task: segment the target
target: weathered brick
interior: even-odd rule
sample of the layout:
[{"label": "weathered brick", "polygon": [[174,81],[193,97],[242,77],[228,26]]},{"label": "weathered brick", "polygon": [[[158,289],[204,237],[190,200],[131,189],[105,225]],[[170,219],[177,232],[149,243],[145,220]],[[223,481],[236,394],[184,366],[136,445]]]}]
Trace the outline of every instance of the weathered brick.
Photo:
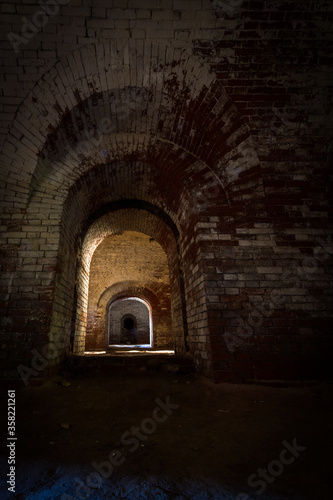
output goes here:
[{"label": "weathered brick", "polygon": [[[37,329],[41,336],[35,340],[41,347],[51,330],[46,320],[53,306],[52,335],[69,334],[78,262],[82,266],[78,280],[76,349],[83,354],[87,330],[91,347],[105,347],[107,301],[115,297],[108,280],[113,273],[118,273],[117,293],[141,293],[152,300],[154,330],[159,344],[175,343],[181,353],[188,348],[201,372],[225,381],[286,376],[302,354],[305,366],[309,366],[314,352],[325,360],[327,325],[320,320],[331,320],[330,287],[332,268],[331,239],[322,246],[315,237],[328,238],[331,225],[329,169],[331,162],[331,126],[325,103],[330,102],[329,50],[325,8],[317,4],[316,19],[321,38],[313,32],[312,13],[291,3],[271,2],[265,10],[260,2],[246,2],[227,16],[219,4],[205,0],[101,0],[92,9],[75,0],[61,8],[61,17],[49,20],[16,54],[7,37],[0,52],[4,73],[0,78],[3,95],[0,99],[1,169],[5,181],[0,200],[3,217],[1,242],[4,252],[1,264],[3,311],[10,311],[7,333],[19,335],[21,330]],[[152,267],[138,266],[141,256],[129,257],[131,250],[123,246],[97,266],[96,261],[114,228],[125,237],[128,229],[155,239],[143,250]],[[143,215],[147,206],[119,212],[117,226],[91,226],[97,211],[125,199],[144,200],[164,215],[156,219]],[[22,15],[34,20],[37,3],[31,0],[2,3],[2,32],[22,32]],[[253,334],[241,338],[232,354],[223,333],[238,337],[240,320],[253,323]],[[6,359],[6,367],[24,355],[25,340],[19,337]],[[160,260],[152,256],[151,249],[159,243],[166,253]],[[93,242],[90,252],[81,246],[87,230],[92,232],[86,241]],[[101,119],[110,119],[110,130],[100,133]],[[295,35],[294,24],[302,26],[302,45]],[[166,214],[171,218],[178,244],[168,228]],[[253,368],[242,355],[252,353]],[[189,331],[185,347],[184,319]],[[307,335],[297,333],[301,328],[310,330]],[[280,44],[280,33],[289,44]],[[313,67],[316,71],[316,87],[313,83]],[[103,313],[96,306],[101,298]],[[282,359],[291,363],[282,369]],[[88,146],[80,152],[78,144]],[[301,340],[309,336],[311,344]]]}]

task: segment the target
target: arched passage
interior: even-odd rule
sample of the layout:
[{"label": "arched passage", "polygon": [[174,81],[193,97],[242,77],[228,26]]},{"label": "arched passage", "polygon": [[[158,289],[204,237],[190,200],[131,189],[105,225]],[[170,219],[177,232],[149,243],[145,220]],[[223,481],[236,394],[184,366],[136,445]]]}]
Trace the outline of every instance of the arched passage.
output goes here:
[{"label": "arched passage", "polygon": [[148,348],[155,347],[154,338],[152,314],[152,307],[148,302],[137,297],[133,297],[129,296],[113,300],[108,304],[107,311],[107,321],[106,344],[107,349],[114,347],[133,345]]},{"label": "arched passage", "polygon": [[[248,128],[214,75],[194,58],[185,53],[165,51],[165,47],[149,42],[145,48],[147,57],[144,61],[136,56],[141,51],[137,41],[121,42],[122,51],[114,44],[85,47],[61,61],[35,88],[23,104],[12,129],[15,138],[4,146],[4,156],[14,145],[17,149],[16,159],[9,167],[8,188],[16,175],[21,180],[22,224],[32,226],[38,213],[38,229],[35,241],[41,259],[48,258],[39,263],[36,302],[40,293],[47,294],[52,306],[40,309],[35,321],[36,331],[43,331],[50,342],[68,339],[71,324],[74,283],[77,287],[76,338],[74,349],[76,353],[84,353],[87,313],[90,261],[95,250],[104,238],[115,231],[136,230],[156,239],[167,219],[172,222],[161,237],[161,247],[166,249],[170,274],[171,304],[176,351],[185,352],[189,348],[200,370],[212,375],[213,365],[211,345],[215,338],[211,333],[212,300],[227,293],[224,288],[216,293],[218,277],[211,279],[206,258],[219,253],[219,246],[232,237],[230,222],[263,210],[263,195],[261,171]],[[110,210],[122,218],[116,228],[94,236],[93,216],[106,206],[105,217],[113,204],[124,202],[137,204],[123,210]],[[94,63],[88,76],[73,72],[68,78],[65,93],[62,77],[75,58],[77,66],[84,68],[87,55]],[[24,132],[19,145],[16,138],[21,117],[29,114],[34,141],[30,143],[30,132]],[[152,232],[146,212],[155,215],[159,221]],[[21,260],[29,248],[22,244],[18,255]],[[52,363],[58,363],[64,354],[61,350]],[[48,112],[53,107],[56,113]]]},{"label": "arched passage", "polygon": [[[141,293],[147,288],[156,298],[153,303],[158,302],[158,315],[160,319],[156,320],[158,344],[168,346],[175,344],[177,352],[187,352],[187,318],[184,310],[185,296],[181,259],[176,228],[165,214],[156,207],[131,200],[103,207],[88,220],[78,256],[76,284],[78,297],[78,305],[76,315],[76,329],[74,351],[83,354],[86,344],[86,334],[95,340],[87,342],[90,350],[94,344],[96,349],[102,349],[101,331],[105,331],[105,322],[102,318],[105,312],[102,305],[104,301],[100,296],[106,296],[105,290],[113,290],[113,286],[123,283],[122,293],[128,293],[135,286]],[[74,231],[70,230],[67,238],[62,237],[62,242],[65,247]],[[67,273],[60,279],[66,287]],[[164,320],[167,316],[172,317],[172,325]],[[172,327],[172,341],[168,331]],[[97,344],[96,338],[100,339]]]},{"label": "arched passage", "polygon": [[[66,345],[71,327],[76,261],[81,265],[82,227],[99,208],[125,199],[153,205],[171,218],[178,231],[178,254],[184,282],[181,307],[188,326],[189,346],[199,368],[221,380],[286,377],[315,372],[328,352],[326,331],[330,332],[329,267],[326,261],[316,260],[316,280],[297,272],[305,256],[316,259],[320,236],[326,250],[330,231],[330,201],[329,190],[331,126],[329,81],[327,77],[326,36],[320,37],[310,18],[315,2],[305,2],[311,10],[294,13],[287,2],[249,2],[231,2],[245,5],[234,19],[217,7],[218,1],[192,2],[171,2],[150,2],[152,9],[107,9],[106,19],[100,19],[101,10],[75,7],[62,14],[56,50],[49,45],[54,22],[37,32],[29,58],[9,51],[3,62],[10,69],[3,82],[0,165],[5,192],[1,194],[4,261],[2,265],[2,358],[7,374],[17,376],[17,361],[30,366],[32,350],[44,351],[47,341],[61,341]],[[263,305],[265,296],[273,298],[278,287],[285,302],[261,308],[261,323],[247,329],[254,302]],[[288,22],[283,30],[273,21],[297,16],[303,29],[292,32],[293,50],[289,47]],[[292,294],[279,277],[293,268],[302,285]],[[83,294],[77,300],[76,324],[87,327]],[[315,6],[326,26],[328,2],[321,1]],[[62,361],[65,347],[48,361],[48,369]],[[15,21],[14,6],[2,5],[10,24]],[[19,0],[25,10],[36,20],[33,2]],[[161,4],[170,4],[165,13],[169,20],[159,20]],[[67,33],[69,22],[75,26],[72,34]],[[117,29],[94,29],[109,24]],[[285,322],[291,327],[286,339]],[[288,44],[281,44],[279,38],[287,38]],[[319,92],[312,92],[317,81]],[[117,23],[128,28],[118,30]],[[141,24],[144,29],[131,29]]]},{"label": "arched passage", "polygon": [[[142,160],[157,155],[163,162],[172,154],[174,160],[168,169],[184,180],[190,177],[189,190],[196,183],[195,174],[206,176],[224,192],[224,203],[228,205],[244,199],[246,186],[246,199],[262,198],[262,184],[258,158],[247,125],[240,119],[236,108],[211,70],[185,51],[173,50],[162,43],[149,41],[144,42],[145,59],[142,61],[142,45],[140,40],[118,40],[84,47],[66,56],[40,80],[21,106],[3,151],[4,157],[16,148],[16,159],[11,164],[8,174],[16,173],[22,181],[26,180],[25,195],[27,202],[46,192],[59,196],[66,193],[76,180],[94,166],[115,161]],[[21,123],[28,115],[30,119],[30,129],[22,131]],[[81,70],[68,73],[67,68],[72,66]],[[177,168],[180,160],[183,165],[182,172]],[[194,168],[190,166],[199,161]]]},{"label": "arched passage", "polygon": [[[104,334],[108,331],[107,314],[110,305],[118,300],[130,297],[135,297],[144,301],[150,310],[153,328],[153,346],[164,349],[175,349],[175,342],[171,310],[171,302],[168,297],[161,293],[162,289],[156,289],[153,291],[143,286],[142,283],[133,281],[122,281],[113,285],[102,293],[97,304],[96,313],[94,317],[95,323],[94,329],[96,330],[96,335],[92,332],[93,336],[100,338],[100,344],[94,346],[94,349],[104,349],[103,338]],[[91,335],[88,321],[87,336]]]},{"label": "arched passage", "polygon": [[[160,220],[146,211],[137,211],[133,208],[127,213],[144,223],[144,218],[152,217],[149,226],[150,230],[148,235],[137,231],[129,231],[129,226],[122,226],[125,213],[121,211],[107,214],[98,219],[87,234],[88,241],[84,240],[83,247],[88,250],[90,245],[94,247],[92,238],[99,226],[99,236],[102,240],[94,252],[90,261],[86,262],[85,269],[81,268],[78,280],[78,293],[84,306],[78,313],[78,317],[87,316],[87,328],[78,323],[76,331],[75,352],[81,352],[77,346],[82,345],[86,351],[99,350],[104,347],[106,316],[108,312],[108,304],[105,308],[105,299],[109,298],[109,305],[114,299],[121,300],[117,296],[120,287],[122,294],[127,296],[136,295],[138,301],[149,301],[149,297],[154,297],[152,307],[157,326],[155,334],[155,344],[159,348],[175,344],[174,335],[178,335],[177,345],[179,350],[184,340],[183,325],[177,326],[181,319],[180,311],[172,305],[177,303],[177,297],[180,293],[179,274],[177,279],[173,278],[171,286],[170,281],[171,276],[170,265],[177,266],[177,257],[172,259],[169,251],[169,257],[156,239],[159,235],[153,225],[154,218],[157,224]],[[167,229],[167,225],[163,231],[164,236]],[[149,338],[144,344],[151,343]],[[161,230],[166,225],[162,223]],[[151,291],[148,295],[146,290]],[[87,276],[87,281],[83,278]]]}]

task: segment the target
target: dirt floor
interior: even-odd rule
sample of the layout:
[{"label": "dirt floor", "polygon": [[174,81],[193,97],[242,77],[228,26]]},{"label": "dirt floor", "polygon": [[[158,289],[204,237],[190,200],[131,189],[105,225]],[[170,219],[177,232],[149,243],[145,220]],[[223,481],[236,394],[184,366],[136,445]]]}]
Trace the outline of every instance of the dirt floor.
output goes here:
[{"label": "dirt floor", "polygon": [[[98,370],[68,371],[53,378],[40,387],[30,386],[16,390],[17,430],[16,455],[16,493],[8,492],[6,481],[8,448],[2,447],[1,464],[1,498],[30,499],[180,499],[267,499],[332,500],[332,384],[324,383],[301,388],[279,388],[247,385],[215,384],[194,374],[180,374],[172,366],[163,371],[142,367],[117,373],[102,373]],[[2,401],[2,410],[6,409],[6,401]]]}]

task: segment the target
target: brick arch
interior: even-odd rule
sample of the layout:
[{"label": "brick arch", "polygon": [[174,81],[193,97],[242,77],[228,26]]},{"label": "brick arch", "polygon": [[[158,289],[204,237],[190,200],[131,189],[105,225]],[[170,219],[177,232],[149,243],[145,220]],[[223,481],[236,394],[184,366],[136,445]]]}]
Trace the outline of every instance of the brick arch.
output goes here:
[{"label": "brick arch", "polygon": [[[150,349],[156,346],[156,340],[154,343],[153,333],[152,310],[150,304],[144,299],[134,296],[130,297],[126,297],[114,300],[110,302],[107,312],[107,318],[106,349],[113,349],[113,346],[123,342],[110,342],[109,339],[110,331],[124,333],[124,329],[119,332],[119,324],[121,329],[125,328],[125,321],[131,320],[131,325],[134,325],[137,330],[137,335],[134,340],[131,335],[125,337],[126,343],[142,345]],[[114,319],[118,314],[118,322]],[[113,326],[111,323],[112,319],[114,321]]]},{"label": "brick arch", "polygon": [[90,265],[91,258],[98,245],[108,236],[112,234],[118,234],[127,230],[137,231],[153,237],[161,246],[167,255],[178,251],[177,247],[179,235],[171,219],[162,211],[153,205],[137,200],[123,200],[107,205],[103,205],[98,211],[92,214],[86,224],[86,228],[83,228],[81,253],[81,259],[84,266],[88,269]]},{"label": "brick arch", "polygon": [[[182,235],[175,256],[183,258],[187,286],[184,296],[177,292],[174,306],[177,311],[176,335],[180,349],[186,349],[184,321],[187,317],[186,307],[191,311],[192,351],[204,353],[209,339],[204,282],[204,253],[209,239],[223,240],[225,235],[217,234],[227,217],[234,214],[234,206],[247,209],[254,200],[257,208],[262,197],[261,171],[247,126],[240,118],[236,108],[212,72],[192,56],[171,49],[163,50],[163,45],[147,42],[144,61],[139,56],[139,40],[84,47],[61,60],[38,83],[21,106],[3,151],[4,169],[8,188],[19,182],[21,221],[15,220],[37,232],[35,246],[48,252],[47,263],[39,263],[36,281],[52,303],[52,310],[47,303],[36,320],[36,331],[42,331],[53,342],[69,331],[75,276],[75,264],[80,246],[78,235],[86,218],[98,207],[90,203],[93,197],[97,203],[106,203],[134,196],[130,190],[115,193],[113,179],[119,187],[130,175],[141,193],[134,198],[156,205],[171,217]],[[79,123],[68,130],[66,119],[71,115],[70,124],[75,125],[82,109],[91,110],[87,117],[93,130],[98,128],[98,114],[105,109],[116,129],[103,135],[106,157],[96,154],[102,150],[91,137],[87,152],[77,157],[72,154],[54,155],[51,145],[57,131],[64,130],[74,146],[84,139],[85,126]],[[149,97],[131,120],[119,122],[119,110],[114,111],[105,100],[113,91],[120,101],[128,99],[134,88]],[[30,241],[18,249],[18,257],[22,262],[29,248]],[[85,328],[86,319],[78,302],[78,322]],[[90,179],[93,196],[86,194]],[[29,272],[27,268],[19,276],[28,278]],[[39,213],[38,228],[32,227]],[[176,278],[179,271],[174,267],[171,272]],[[21,125],[29,120],[29,128]],[[111,186],[107,192],[104,184]]]},{"label": "brick arch", "polygon": [[[161,295],[159,290],[148,289],[139,282],[135,281],[125,281],[116,283],[104,291],[100,297],[97,305],[96,322],[94,330],[90,330],[88,324],[87,333],[87,338],[91,337],[96,339],[96,343],[94,344],[94,348],[99,349],[104,349],[104,341],[107,324],[106,312],[110,303],[118,299],[131,296],[140,298],[146,301],[150,304],[152,312],[154,342],[154,346],[165,348],[174,348],[174,341],[172,333],[172,327],[170,305],[165,302],[165,297]],[[86,345],[89,345],[86,338]]]},{"label": "brick arch", "polygon": [[[156,155],[156,163],[131,161],[127,162],[122,161],[99,166],[79,178],[69,191],[63,206],[62,220],[68,220],[70,227],[70,231],[78,237],[84,225],[91,220],[91,214],[100,211],[102,207],[123,202],[123,200],[139,200],[143,204],[154,206],[166,215],[180,234],[187,231],[189,221],[208,208],[210,199],[216,204],[215,211],[226,203],[226,198],[222,189],[214,184],[212,177],[201,162],[187,158],[187,163],[180,161],[178,165],[180,170],[168,179],[167,175],[159,171],[156,165],[167,164],[173,159],[173,154],[171,151],[159,161]],[[200,190],[197,186],[191,173],[194,168],[205,180],[205,184]],[[46,214],[50,212],[49,203],[49,197],[45,196],[45,202],[41,201],[37,207]]]},{"label": "brick arch", "polygon": [[[86,334],[96,336],[91,325],[95,322],[98,326],[98,334],[100,339],[105,325],[101,328],[99,320],[103,315],[100,303],[92,316],[88,313],[88,293],[90,266],[91,259],[98,245],[109,236],[120,234],[124,231],[135,231],[148,235],[158,243],[163,248],[167,258],[169,273],[171,301],[159,296],[159,289],[153,290],[160,304],[156,310],[164,309],[168,312],[159,315],[164,317],[163,324],[170,325],[166,318],[172,316],[172,336],[165,326],[160,326],[158,337],[160,345],[168,345],[176,343],[177,351],[184,351],[186,346],[187,327],[185,309],[185,295],[181,258],[176,234],[177,230],[168,216],[155,207],[133,200],[129,200],[129,205],[124,202],[103,207],[102,212],[98,211],[96,215],[92,214],[87,223],[78,258],[77,281],[78,305],[76,315],[75,352],[80,353],[84,351]],[[60,265],[62,271],[59,282],[59,291],[71,286],[68,280],[68,267]],[[65,247],[73,232],[71,231],[63,239],[60,246]],[[74,250],[67,246],[63,254],[67,256]],[[140,290],[144,289],[144,283],[140,283]],[[133,290],[137,296],[138,291]]]},{"label": "brick arch", "polygon": [[[41,79],[22,104],[12,126],[11,133],[4,148],[5,161],[8,151],[13,159],[7,173],[20,176],[21,182],[25,182],[27,199],[33,192],[46,193],[52,185],[51,191],[59,196],[62,187],[68,188],[89,168],[100,163],[133,158],[146,159],[155,149],[160,157],[169,149],[180,156],[190,155],[205,166],[215,181],[225,192],[229,203],[243,201],[249,198],[249,191],[255,197],[262,196],[261,179],[258,159],[247,126],[239,116],[236,108],[213,73],[197,59],[183,51],[173,50],[158,42],[147,42],[118,40],[113,42],[89,45],[73,52],[62,59]],[[87,129],[93,133],[88,155],[65,154],[63,147],[64,141],[68,141],[74,149],[85,139]],[[97,151],[101,151],[100,144],[94,146],[95,133],[100,125],[103,115],[111,121],[112,130],[102,135],[102,142],[105,158],[96,158]],[[55,158],[52,152],[56,135],[64,132],[64,140],[58,142],[56,150],[63,152]],[[23,129],[22,124],[29,119],[29,129]],[[205,182],[199,171],[197,181]],[[48,186],[43,185],[43,178],[46,174]],[[247,187],[246,194],[242,188],[244,183]],[[121,119],[123,114],[128,115],[126,120]]]},{"label": "brick arch", "polygon": [[140,282],[132,280],[128,280],[120,282],[114,284],[102,293],[99,299],[98,303],[98,307],[102,308],[106,308],[110,302],[119,298],[124,298],[131,295],[147,300],[153,308],[161,307],[163,304],[163,297],[159,297],[159,293],[158,290],[154,290],[149,289],[141,284]]}]

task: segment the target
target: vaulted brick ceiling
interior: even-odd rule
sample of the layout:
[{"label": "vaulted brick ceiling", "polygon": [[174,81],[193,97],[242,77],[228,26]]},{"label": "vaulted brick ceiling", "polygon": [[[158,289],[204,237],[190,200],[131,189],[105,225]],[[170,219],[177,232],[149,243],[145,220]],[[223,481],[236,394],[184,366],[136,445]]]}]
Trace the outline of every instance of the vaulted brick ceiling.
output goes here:
[{"label": "vaulted brick ceiling", "polygon": [[102,294],[109,288],[119,283],[127,282],[132,283],[140,283],[141,287],[150,290],[163,301],[170,301],[169,271],[167,257],[160,245],[154,240],[148,236],[141,233],[130,231],[125,231],[124,233],[111,236],[105,238],[95,251],[90,266],[89,297],[89,303],[93,304],[97,303]]},{"label": "vaulted brick ceiling", "polygon": [[[119,235],[120,231],[134,231],[155,239],[167,253],[176,343],[183,353],[188,336],[193,357],[201,371],[216,371],[218,379],[231,380],[249,376],[278,378],[288,366],[300,373],[304,353],[310,353],[303,366],[310,367],[313,357],[304,339],[303,327],[311,329],[319,352],[328,351],[316,328],[326,331],[331,320],[328,287],[331,270],[326,261],[317,259],[314,274],[301,274],[299,291],[289,301],[290,286],[281,289],[289,298],[251,334],[245,353],[236,351],[236,359],[226,348],[225,335],[237,340],[239,321],[248,321],[252,302],[282,286],[272,271],[298,269],[306,255],[315,258],[319,234],[328,239],[331,225],[332,106],[332,84],[331,5],[327,0],[306,1],[290,0],[131,0],[123,1],[84,0],[65,5],[65,0],[55,5],[56,14],[38,14],[43,4],[21,0],[1,3],[3,47],[0,105],[1,135],[1,176],[4,183],[2,237],[6,250],[1,270],[4,274],[4,340],[11,350],[21,332],[31,342],[68,336],[75,283],[81,287],[78,302],[78,351],[83,353],[90,260],[103,239]],[[110,286],[101,303],[134,289],[158,303],[157,296],[140,282],[127,280]],[[13,38],[26,34],[25,20],[39,24],[16,48]],[[292,334],[285,340],[286,317]],[[291,363],[288,355],[297,352]]]},{"label": "vaulted brick ceiling", "polygon": [[[188,200],[198,186],[211,184],[214,188],[213,198],[226,206],[257,196],[257,201],[262,195],[261,179],[257,155],[253,148],[248,128],[215,76],[185,52],[162,50],[166,47],[156,42],[144,44],[143,67],[139,67],[138,55],[143,45],[134,40],[123,43],[120,51],[118,42],[105,43],[83,48],[62,59],[38,84],[26,98],[12,127],[12,131],[4,147],[4,154],[15,146],[17,150],[16,160],[11,165],[11,176],[15,170],[20,178],[29,180],[29,204],[54,197],[60,201],[79,178],[105,165],[111,165],[112,197],[133,196],[134,187],[141,198],[156,202],[164,197],[166,205],[191,205]],[[82,68],[79,72],[68,72],[68,66]],[[146,167],[135,172],[137,162]],[[94,61],[87,73],[87,60]],[[124,60],[124,53],[128,53],[128,60]],[[114,57],[110,59],[110,49]]]}]

